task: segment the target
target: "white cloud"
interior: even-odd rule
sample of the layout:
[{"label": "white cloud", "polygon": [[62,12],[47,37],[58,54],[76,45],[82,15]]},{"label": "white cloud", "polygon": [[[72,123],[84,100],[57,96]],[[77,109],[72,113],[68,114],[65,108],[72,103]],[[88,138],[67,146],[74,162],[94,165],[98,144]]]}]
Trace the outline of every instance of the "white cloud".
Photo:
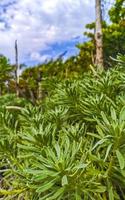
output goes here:
[{"label": "white cloud", "polygon": [[[69,40],[78,35],[82,35],[84,28],[85,24],[90,22],[93,18],[94,14],[94,0],[33,0],[35,1],[28,0],[16,0],[16,3],[5,7],[5,12],[1,14],[0,29],[0,53],[4,54],[10,58],[13,63],[14,59],[14,42],[16,38],[19,42],[20,60],[22,62],[26,61],[27,57],[32,60],[36,60],[39,61],[43,60],[43,56],[41,59],[40,53],[42,50],[46,50],[50,48],[51,44],[64,41]],[[7,3],[7,4],[12,2],[12,0],[3,0],[0,5],[4,8],[3,4]]]},{"label": "white cloud", "polygon": [[30,56],[30,60],[32,61],[36,61],[40,63],[45,61],[46,60],[50,60],[51,58],[51,56],[47,54],[42,55],[38,52],[32,52]]}]

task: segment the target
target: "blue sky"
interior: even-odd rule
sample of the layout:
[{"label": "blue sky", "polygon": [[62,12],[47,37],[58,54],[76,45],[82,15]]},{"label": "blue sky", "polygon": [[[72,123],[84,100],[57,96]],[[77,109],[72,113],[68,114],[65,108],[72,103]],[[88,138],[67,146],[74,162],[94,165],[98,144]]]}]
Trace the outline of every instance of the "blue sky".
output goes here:
[{"label": "blue sky", "polygon": [[50,58],[56,57],[65,51],[67,51],[66,57],[75,54],[79,51],[75,48],[75,44],[84,40],[83,35],[84,30],[85,32],[85,24],[92,22],[95,18],[94,13],[94,0],[1,0],[0,3],[0,54],[4,54],[9,58],[12,63],[14,62],[14,42],[17,38],[19,45],[19,59],[21,63],[31,64],[36,64]]}]

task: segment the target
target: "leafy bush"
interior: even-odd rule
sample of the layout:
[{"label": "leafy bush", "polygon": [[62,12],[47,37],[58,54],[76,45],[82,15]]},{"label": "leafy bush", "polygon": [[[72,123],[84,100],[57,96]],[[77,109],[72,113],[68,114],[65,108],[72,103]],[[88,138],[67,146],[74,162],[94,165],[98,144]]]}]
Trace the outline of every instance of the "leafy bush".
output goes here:
[{"label": "leafy bush", "polygon": [[22,107],[29,103],[26,99],[22,98],[17,98],[15,94],[5,94],[7,95],[0,96],[0,107],[11,106],[22,106]]},{"label": "leafy bush", "polygon": [[116,200],[125,199],[125,110],[125,70],[121,65],[117,67],[101,73],[86,73],[81,79],[66,80],[54,85],[51,88],[51,92],[44,102],[37,106],[27,105],[16,112],[6,108],[0,112],[0,131],[1,135],[0,139],[1,181],[0,198],[7,200],[11,199],[28,200],[98,200]]}]

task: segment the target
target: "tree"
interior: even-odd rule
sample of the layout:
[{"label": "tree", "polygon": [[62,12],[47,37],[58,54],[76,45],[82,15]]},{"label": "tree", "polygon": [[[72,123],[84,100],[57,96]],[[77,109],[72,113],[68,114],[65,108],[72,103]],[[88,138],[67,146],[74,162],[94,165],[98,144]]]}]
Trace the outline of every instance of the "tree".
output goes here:
[{"label": "tree", "polygon": [[106,63],[107,64],[109,65],[109,62],[111,66],[113,63],[110,58],[111,57],[115,58],[116,57],[118,53],[123,54],[125,54],[125,4],[124,0],[116,0],[114,4],[110,10],[109,9],[109,14],[110,20],[112,23],[108,25],[108,24],[103,28],[104,40],[104,55]]},{"label": "tree", "polygon": [[98,69],[103,69],[103,38],[102,25],[102,21],[101,6],[101,0],[96,0],[95,10],[96,12],[96,19],[95,34],[96,50],[96,55],[95,64],[96,64]]},{"label": "tree", "polygon": [[[114,5],[113,5],[109,11],[110,23],[109,25],[106,21],[102,21],[103,41],[103,59],[104,67],[107,68],[108,68],[114,65],[115,64],[111,57],[116,58],[116,57],[118,53],[123,54],[125,54],[125,7],[124,0],[116,0]],[[78,44],[77,46],[80,50],[78,57],[79,57],[79,63],[81,63],[81,67],[87,68],[89,65],[94,65],[96,58],[96,46],[94,30],[95,30],[95,24],[94,22],[90,24],[87,24],[86,26],[87,30],[84,34],[88,39],[89,40],[81,44]]]},{"label": "tree", "polygon": [[7,88],[8,87],[8,83],[11,77],[11,74],[13,70],[13,67],[10,65],[8,60],[5,56],[1,55],[0,56],[0,97],[2,95],[3,89]]},{"label": "tree", "polygon": [[20,69],[18,58],[18,48],[17,39],[15,42],[15,78],[16,90],[17,98],[19,95],[19,67]]},{"label": "tree", "polygon": [[125,1],[123,0],[116,0],[116,1],[113,7],[111,8],[109,12],[110,18],[110,20],[114,23],[124,22],[125,24]]}]

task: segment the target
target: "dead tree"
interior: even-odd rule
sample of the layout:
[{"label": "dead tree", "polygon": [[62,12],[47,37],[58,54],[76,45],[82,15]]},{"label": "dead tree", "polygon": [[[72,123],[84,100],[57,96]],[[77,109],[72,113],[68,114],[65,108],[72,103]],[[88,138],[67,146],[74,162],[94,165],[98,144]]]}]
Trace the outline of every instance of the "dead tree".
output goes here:
[{"label": "dead tree", "polygon": [[95,63],[97,67],[98,70],[103,70],[103,63],[104,65],[103,56],[103,39],[102,24],[102,19],[101,4],[101,0],[95,0],[96,4],[95,2],[96,19],[95,35],[96,50],[96,54]]},{"label": "dead tree", "polygon": [[18,44],[16,39],[15,44],[15,80],[16,90],[16,94],[18,98],[19,96],[19,73],[20,69],[18,57]]}]

